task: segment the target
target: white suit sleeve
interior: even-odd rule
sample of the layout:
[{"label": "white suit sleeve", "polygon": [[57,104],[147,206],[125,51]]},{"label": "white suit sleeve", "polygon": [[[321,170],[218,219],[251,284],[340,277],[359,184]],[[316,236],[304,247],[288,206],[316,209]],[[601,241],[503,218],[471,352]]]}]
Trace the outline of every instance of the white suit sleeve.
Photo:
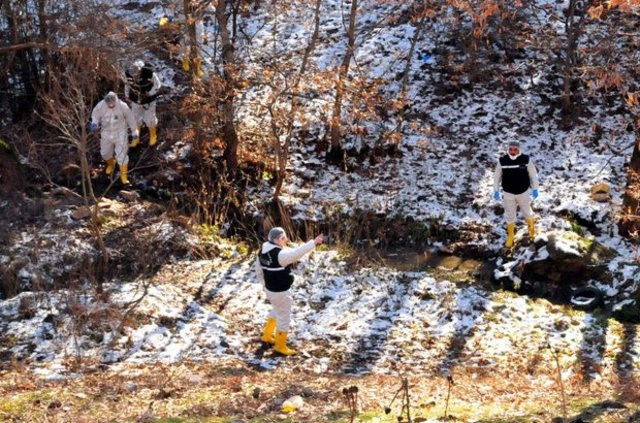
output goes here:
[{"label": "white suit sleeve", "polygon": [[499,191],[500,191],[500,188],[502,180],[502,168],[499,161],[498,160],[494,173],[494,192]]},{"label": "white suit sleeve", "polygon": [[125,98],[129,99],[130,89],[131,91],[130,82],[130,78],[128,74],[126,73],[125,72],[124,81],[125,84],[124,89],[124,94]]},{"label": "white suit sleeve", "polygon": [[264,274],[262,268],[259,261],[259,257],[256,257],[255,261],[254,266],[256,273],[256,277],[258,282],[262,285],[264,285]]},{"label": "white suit sleeve", "polygon": [[100,125],[100,120],[102,116],[102,102],[99,102],[94,108],[92,112],[91,119],[91,121],[97,125]]},{"label": "white suit sleeve", "polygon": [[285,267],[299,260],[303,256],[307,253],[311,251],[315,248],[315,242],[312,240],[298,247],[291,249],[282,249],[278,255],[278,261],[281,266]]},{"label": "white suit sleeve", "polygon": [[162,85],[156,73],[154,72],[152,76],[152,87],[149,92],[149,95],[154,95],[158,92]]},{"label": "white suit sleeve", "polygon": [[538,189],[539,185],[537,173],[537,171],[534,164],[533,164],[531,160],[530,159],[527,168],[528,173],[530,180],[530,184],[531,188],[536,189]]},{"label": "white suit sleeve", "polygon": [[126,120],[129,125],[132,135],[138,136],[137,129],[137,124],[134,116],[133,113],[126,103],[122,102],[121,103],[122,108],[123,106],[123,111],[125,115]]}]

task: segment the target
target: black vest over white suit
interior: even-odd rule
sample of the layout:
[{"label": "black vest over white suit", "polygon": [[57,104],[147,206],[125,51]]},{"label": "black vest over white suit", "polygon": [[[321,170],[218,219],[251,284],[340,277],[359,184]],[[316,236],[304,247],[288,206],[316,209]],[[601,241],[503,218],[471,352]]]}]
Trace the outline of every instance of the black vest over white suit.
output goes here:
[{"label": "black vest over white suit", "polygon": [[509,155],[502,156],[499,160],[502,172],[502,187],[505,192],[517,195],[523,193],[529,189],[531,182],[527,167],[529,163],[529,155],[520,154],[515,160],[510,158]]},{"label": "black vest over white suit", "polygon": [[281,266],[278,260],[278,255],[282,248],[280,247],[275,247],[267,252],[259,254],[259,261],[263,271],[266,289],[272,292],[283,292],[288,290],[293,283],[294,279],[291,273],[291,265],[284,267]]},{"label": "black vest over white suit", "polygon": [[127,71],[126,74],[130,88],[129,98],[134,102],[143,105],[149,104],[155,100],[155,96],[148,95],[153,87],[153,68],[149,63],[145,63],[140,72],[137,79]]}]

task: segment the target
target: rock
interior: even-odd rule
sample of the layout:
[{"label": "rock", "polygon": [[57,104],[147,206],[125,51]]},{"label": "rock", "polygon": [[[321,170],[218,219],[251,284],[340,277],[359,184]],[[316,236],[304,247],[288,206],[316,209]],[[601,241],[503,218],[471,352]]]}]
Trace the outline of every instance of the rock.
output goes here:
[{"label": "rock", "polygon": [[611,200],[610,186],[606,183],[599,183],[594,185],[591,189],[591,197],[594,201],[601,202],[607,202]]},{"label": "rock", "polygon": [[611,198],[610,194],[606,193],[595,193],[591,195],[592,199],[597,202],[608,202],[612,199]]},{"label": "rock", "polygon": [[50,410],[62,407],[62,403],[59,400],[55,399],[49,403],[49,404],[47,408]]},{"label": "rock", "polygon": [[87,218],[91,215],[91,211],[89,207],[85,206],[80,206],[82,207],[77,207],[71,214],[71,218],[75,220],[82,220]]},{"label": "rock", "polygon": [[506,266],[499,266],[494,272],[494,281],[507,289],[530,295],[569,302],[575,289],[586,286],[593,280],[610,280],[611,275],[608,269],[608,263],[618,253],[590,238],[583,237],[574,232],[566,231],[555,231],[538,237],[540,242],[530,246],[531,253],[520,257]]},{"label": "rock", "polygon": [[139,193],[135,191],[133,191],[121,190],[119,193],[123,198],[126,201],[130,202],[134,202],[138,201],[141,197]]},{"label": "rock", "polygon": [[550,261],[557,265],[562,272],[580,272],[586,269],[604,265],[617,254],[614,251],[598,243],[593,238],[585,238],[574,232],[566,231],[557,231],[548,235],[548,240],[547,249]]},{"label": "rock", "polygon": [[575,232],[565,231],[560,231],[549,234],[548,239],[547,249],[549,253],[550,259],[556,262],[578,260],[583,259],[589,251],[592,241],[583,238]]}]

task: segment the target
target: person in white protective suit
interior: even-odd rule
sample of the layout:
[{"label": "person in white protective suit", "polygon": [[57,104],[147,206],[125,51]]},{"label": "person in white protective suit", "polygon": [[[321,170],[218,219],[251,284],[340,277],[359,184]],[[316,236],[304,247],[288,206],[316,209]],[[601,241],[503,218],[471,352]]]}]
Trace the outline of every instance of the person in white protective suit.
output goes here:
[{"label": "person in white protective suit", "polygon": [[507,153],[499,159],[494,172],[494,197],[497,202],[501,199],[500,187],[503,191],[503,203],[507,225],[507,236],[505,247],[511,248],[514,242],[516,214],[518,205],[528,225],[529,238],[533,239],[535,235],[535,220],[531,206],[530,196],[534,201],[538,196],[538,177],[536,169],[529,156],[521,153],[519,144],[516,140],[508,143]]},{"label": "person in white protective suit", "polygon": [[123,184],[128,184],[128,150],[127,125],[130,129],[134,143],[139,137],[134,117],[130,109],[124,101],[120,100],[114,92],[110,92],[93,109],[91,117],[90,130],[94,131],[100,127],[101,132],[100,149],[102,158],[107,162],[106,174],[111,175],[114,170],[116,162],[120,165],[120,179]]},{"label": "person in white protective suit", "polygon": [[272,310],[268,316],[261,339],[265,343],[274,344],[274,351],[284,355],[291,355],[297,352],[287,347],[287,335],[289,330],[291,310],[293,300],[290,288],[294,279],[291,273],[291,265],[324,241],[323,235],[319,235],[315,238],[296,248],[285,248],[288,239],[283,227],[274,227],[269,232],[267,242],[263,243],[255,263],[257,278],[262,284],[268,299],[272,306]]},{"label": "person in white protective suit", "polygon": [[[193,1],[187,11],[188,18],[185,20],[194,25],[196,45],[192,45],[189,33],[190,31],[189,24],[177,24],[178,19],[173,18],[176,14],[175,10],[162,16],[158,22],[158,26],[164,36],[169,36],[172,51],[175,45],[181,60],[183,71],[192,73],[198,78],[204,77],[204,72],[202,66],[202,48],[209,43],[209,37],[203,26],[203,20],[207,19],[207,15],[211,16],[215,14],[215,7],[212,2],[203,2],[200,6]],[[177,37],[173,34],[179,34]]]},{"label": "person in white protective suit", "polygon": [[[157,141],[157,129],[158,120],[156,113],[156,101],[161,85],[160,79],[154,71],[151,64],[140,60],[134,62],[132,69],[125,72],[126,80],[125,88],[124,92],[126,101],[131,103],[131,107],[136,123],[139,134],[143,122],[149,130],[149,146],[155,145]],[[137,147],[140,138],[133,141],[130,147]]]}]

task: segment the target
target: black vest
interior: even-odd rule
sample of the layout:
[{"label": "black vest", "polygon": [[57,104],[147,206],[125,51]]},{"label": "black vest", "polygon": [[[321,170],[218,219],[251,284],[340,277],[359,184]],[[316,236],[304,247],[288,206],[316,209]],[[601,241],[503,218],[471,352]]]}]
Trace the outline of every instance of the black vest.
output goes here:
[{"label": "black vest", "polygon": [[281,266],[278,261],[278,255],[282,248],[276,247],[265,253],[259,254],[259,261],[263,271],[266,289],[272,292],[283,292],[288,290],[293,283],[294,279],[291,273],[291,265],[284,267]]},{"label": "black vest", "polygon": [[529,189],[531,183],[527,167],[529,163],[529,156],[521,154],[514,161],[507,155],[502,156],[499,161],[502,171],[502,187],[505,192],[517,195],[523,193]]},{"label": "black vest", "polygon": [[137,79],[127,71],[126,75],[130,88],[129,98],[135,103],[143,105],[148,104],[155,100],[155,96],[150,96],[149,93],[153,87],[153,69],[149,63],[145,63],[141,70]]}]

